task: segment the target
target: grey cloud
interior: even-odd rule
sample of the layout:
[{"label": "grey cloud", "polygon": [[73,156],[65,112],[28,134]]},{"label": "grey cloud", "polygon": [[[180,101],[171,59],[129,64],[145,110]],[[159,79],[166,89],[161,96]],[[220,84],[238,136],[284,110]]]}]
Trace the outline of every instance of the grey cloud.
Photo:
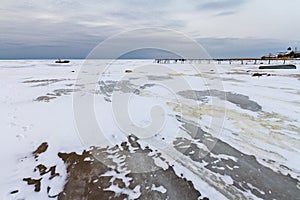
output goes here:
[{"label": "grey cloud", "polygon": [[220,17],[232,15],[236,13],[237,12],[231,11],[226,11],[224,12],[220,12],[215,15],[216,17]]},{"label": "grey cloud", "polygon": [[198,5],[198,9],[203,10],[219,10],[231,8],[237,7],[243,4],[247,3],[247,0],[213,0],[215,1],[210,1],[206,3]]},{"label": "grey cloud", "polygon": [[[228,35],[237,35],[238,32],[241,38],[249,36],[258,37],[258,29],[253,30],[251,33],[239,32],[238,27],[224,27],[225,33],[223,33],[221,24],[223,22],[222,17],[235,15],[237,13],[242,16],[239,20],[238,18],[231,24],[235,24],[241,19],[251,21],[252,15],[247,14],[243,15],[243,5],[255,1],[245,0],[210,0],[192,1],[188,3],[182,0],[164,0],[166,1],[154,0],[145,1],[137,0],[114,0],[110,1],[98,0],[88,0],[84,1],[76,0],[45,0],[41,1],[33,0],[20,1],[16,0],[1,0],[0,33],[0,41],[6,41],[0,43],[0,56],[17,57],[48,56],[62,55],[74,57],[78,57],[80,51],[83,57],[95,46],[109,37],[126,30],[148,27],[159,27],[169,29],[175,29],[184,33],[196,36],[201,35],[203,30],[203,35],[225,37]],[[226,40],[212,39],[204,40],[204,44],[218,56],[224,55],[226,56],[238,54],[240,55],[253,54],[260,55],[262,50],[267,51],[269,46],[273,51],[273,46],[277,48],[279,43],[273,44],[266,44],[263,40],[258,43],[253,41],[238,40],[232,40],[227,38]],[[296,38],[297,29],[295,25],[287,25],[286,21],[279,21],[276,25],[276,27],[284,26],[282,35],[278,35],[278,38]],[[215,27],[221,27],[215,30],[209,25],[211,21],[208,20],[213,20]],[[169,45],[176,45],[181,48],[179,40]],[[121,41],[123,45],[127,46],[129,41]],[[158,41],[163,41],[164,37],[157,36],[161,38]],[[287,33],[287,28],[294,30]],[[260,26],[260,21],[254,23]],[[273,2],[279,7],[281,4]],[[148,56],[151,52],[144,52]],[[245,45],[250,48],[241,48]],[[289,16],[289,12],[284,14]],[[263,36],[267,35],[264,31]],[[132,35],[133,38],[138,36]],[[251,45],[252,41],[255,45]],[[290,12],[294,14],[297,12]],[[286,46],[282,44],[283,48]]]}]

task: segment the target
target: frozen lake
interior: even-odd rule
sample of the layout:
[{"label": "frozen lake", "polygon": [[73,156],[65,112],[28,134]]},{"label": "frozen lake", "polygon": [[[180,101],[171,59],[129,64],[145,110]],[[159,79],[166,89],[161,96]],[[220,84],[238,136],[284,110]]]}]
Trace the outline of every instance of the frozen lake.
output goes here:
[{"label": "frozen lake", "polygon": [[298,69],[259,70],[259,64],[234,62],[190,64],[158,64],[151,60],[73,60],[68,64],[56,64],[51,60],[9,60],[0,62],[1,114],[1,157],[3,161],[0,173],[0,199],[193,199],[300,199],[300,61],[287,61]]}]

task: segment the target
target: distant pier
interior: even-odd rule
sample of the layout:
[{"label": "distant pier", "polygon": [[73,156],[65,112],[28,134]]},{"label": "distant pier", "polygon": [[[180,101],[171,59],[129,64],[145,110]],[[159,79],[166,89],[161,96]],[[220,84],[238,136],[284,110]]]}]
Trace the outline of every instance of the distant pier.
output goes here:
[{"label": "distant pier", "polygon": [[188,59],[183,58],[179,59],[155,59],[154,63],[165,64],[172,64],[197,64],[206,63],[210,64],[212,62],[219,64],[228,64],[237,63],[237,62],[241,64],[262,64],[268,62],[266,63],[270,64],[275,61],[282,61],[282,64],[285,64],[287,60],[292,60],[294,59],[286,58],[267,58],[269,59],[263,58],[233,58],[209,59]]}]

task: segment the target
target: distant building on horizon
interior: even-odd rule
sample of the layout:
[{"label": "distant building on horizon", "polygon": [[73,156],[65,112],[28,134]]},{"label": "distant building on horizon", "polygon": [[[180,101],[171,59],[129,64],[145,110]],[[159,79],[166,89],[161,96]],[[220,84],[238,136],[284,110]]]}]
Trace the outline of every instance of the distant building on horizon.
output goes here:
[{"label": "distant building on horizon", "polygon": [[265,59],[276,59],[278,58],[283,59],[291,59],[300,58],[300,52],[297,51],[297,47],[295,47],[295,51],[294,49],[293,51],[291,47],[288,47],[287,51],[283,52],[279,52],[275,55],[270,54],[267,56],[263,56],[260,58]]}]

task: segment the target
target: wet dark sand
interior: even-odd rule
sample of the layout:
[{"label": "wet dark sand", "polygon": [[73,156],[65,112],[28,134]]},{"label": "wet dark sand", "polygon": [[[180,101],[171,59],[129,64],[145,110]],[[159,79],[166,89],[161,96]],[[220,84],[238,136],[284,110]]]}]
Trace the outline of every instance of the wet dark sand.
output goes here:
[{"label": "wet dark sand", "polygon": [[[51,188],[47,185],[47,190],[49,197],[61,199],[70,199],[74,200],[78,199],[123,199],[130,198],[127,192],[135,194],[138,199],[203,199],[207,200],[208,198],[202,197],[199,191],[196,190],[191,182],[180,176],[177,176],[170,165],[166,170],[154,164],[154,158],[160,158],[160,154],[153,152],[150,148],[142,149],[138,143],[138,137],[130,136],[126,142],[111,148],[100,148],[92,147],[89,151],[85,151],[81,154],[77,154],[73,152],[69,153],[57,153],[66,165],[68,176],[63,191],[58,194],[51,195]],[[54,166],[49,167],[39,164],[34,169],[40,171],[40,178],[34,179],[26,176],[23,180],[29,185],[33,185],[36,192],[40,192],[42,186],[40,181],[44,178],[44,175],[50,173],[50,180],[59,175]],[[47,143],[44,143],[33,152],[38,161],[38,156],[46,150]],[[119,194],[107,189],[113,185],[121,190]],[[161,187],[165,188],[163,192],[151,189],[154,187]],[[108,172],[119,175],[124,178],[117,178],[117,176],[107,175]],[[116,159],[120,159],[120,162],[116,162]],[[139,173],[134,172],[146,171]]]}]

